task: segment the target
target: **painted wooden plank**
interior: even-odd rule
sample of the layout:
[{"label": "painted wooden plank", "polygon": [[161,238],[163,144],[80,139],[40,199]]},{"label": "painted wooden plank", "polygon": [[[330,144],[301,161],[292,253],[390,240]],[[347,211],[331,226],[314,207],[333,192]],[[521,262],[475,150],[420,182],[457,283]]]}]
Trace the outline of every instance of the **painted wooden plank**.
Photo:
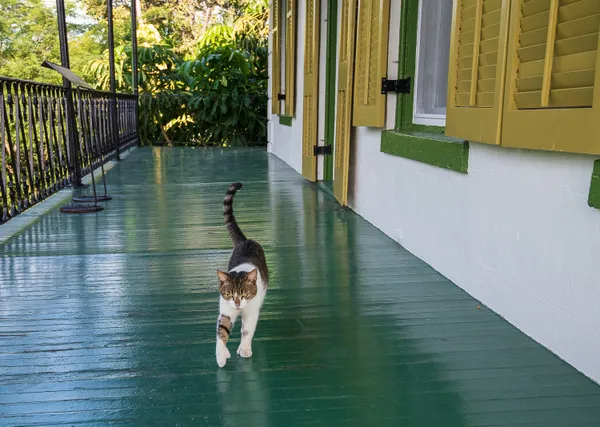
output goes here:
[{"label": "painted wooden plank", "polygon": [[[0,247],[0,425],[94,425],[307,426],[480,426],[593,427],[600,418],[600,387],[507,323],[351,211],[340,212],[339,206],[280,160],[258,149],[235,150],[176,148],[140,148],[116,166],[108,175],[112,200],[100,215],[66,216],[53,209]],[[235,215],[246,235],[263,243],[271,271],[271,282],[257,331],[251,360],[232,357],[224,369],[218,369],[214,358],[217,299],[216,268],[225,268],[232,247],[222,222],[221,202],[228,184],[236,179],[244,183],[234,202]],[[230,347],[234,350],[241,332],[236,324]]]},{"label": "painted wooden plank", "polygon": [[286,2],[287,6],[286,11],[286,31],[285,38],[286,42],[285,51],[285,99],[285,115],[292,117],[295,115],[295,92],[296,82],[295,78],[296,68],[296,63],[297,11],[297,0],[281,0]]},{"label": "painted wooden plank", "polygon": [[281,92],[281,60],[282,62],[281,51],[281,0],[272,0],[270,11],[271,25],[272,54],[271,57],[272,64],[271,83],[271,114],[280,114],[281,111],[280,104],[278,97]]},{"label": "painted wooden plank", "polygon": [[[509,5],[509,0],[479,1],[456,0],[454,4],[450,43],[450,61],[448,83],[447,109],[445,133],[449,137],[491,144],[500,144],[506,65]],[[460,56],[470,50],[467,57]]]},{"label": "painted wooden plank", "polygon": [[304,177],[313,182],[317,180],[317,159],[314,153],[314,146],[318,145],[318,116],[319,73],[320,33],[320,12],[321,4],[320,0],[306,0],[306,19],[304,45],[305,50],[304,57],[304,82],[302,128],[302,173]]},{"label": "painted wooden plank", "polygon": [[355,67],[354,63],[357,40],[356,28],[357,22],[357,0],[341,0],[340,46],[338,56],[338,68],[336,114],[336,124],[334,162],[334,194],[339,203],[344,206],[348,204],[348,185],[350,161],[350,147],[352,138],[353,92],[355,87],[354,76]]}]

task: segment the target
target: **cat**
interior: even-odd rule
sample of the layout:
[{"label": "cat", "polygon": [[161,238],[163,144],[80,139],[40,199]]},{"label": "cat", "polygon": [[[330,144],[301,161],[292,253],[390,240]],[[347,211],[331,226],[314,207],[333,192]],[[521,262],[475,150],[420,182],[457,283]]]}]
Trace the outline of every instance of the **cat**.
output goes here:
[{"label": "cat", "polygon": [[233,198],[237,191],[242,188],[242,183],[233,183],[229,187],[223,202],[223,213],[226,226],[234,247],[229,261],[228,272],[217,270],[220,296],[219,301],[220,312],[217,323],[216,359],[219,367],[223,368],[230,357],[230,353],[226,345],[238,315],[242,316],[242,335],[237,354],[244,358],[252,357],[252,340],[255,332],[260,310],[264,301],[268,285],[268,269],[263,248],[257,242],[247,239],[239,227],[233,214]]}]

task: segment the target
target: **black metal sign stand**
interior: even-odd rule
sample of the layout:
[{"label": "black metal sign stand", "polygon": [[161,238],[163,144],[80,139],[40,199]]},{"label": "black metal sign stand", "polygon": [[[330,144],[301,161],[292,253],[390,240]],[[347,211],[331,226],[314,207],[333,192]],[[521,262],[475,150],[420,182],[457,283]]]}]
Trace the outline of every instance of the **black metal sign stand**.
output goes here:
[{"label": "black metal sign stand", "polygon": [[[71,82],[64,73],[63,75],[63,84],[66,90],[67,124],[67,135],[68,135],[72,175],[71,181],[73,188],[84,188],[81,178],[81,171],[79,159],[79,153],[77,141],[78,136],[73,98],[73,92]],[[61,64],[63,68],[70,70],[66,16],[64,0],[56,0],[57,6],[58,29],[60,42]],[[60,211],[64,213],[86,213],[97,212],[105,208],[98,205],[95,199],[93,205],[68,205],[61,207]],[[95,182],[92,165],[92,182],[95,196]]]},{"label": "black metal sign stand", "polygon": [[[68,213],[80,213],[95,212],[105,209],[97,203],[113,199],[107,193],[107,189],[104,165],[105,156],[102,147],[94,133],[94,116],[97,111],[90,107],[90,117],[86,117],[85,108],[80,104],[88,102],[91,107],[93,100],[84,100],[78,88],[78,96],[81,132],[86,148],[79,152],[77,121],[75,113],[72,84],[85,89],[93,88],[71,71],[69,57],[65,7],[64,0],[56,0],[57,6],[58,24],[62,67],[45,61],[43,65],[60,73],[63,77],[63,81],[67,94],[66,106],[67,112],[67,127],[72,175],[71,181],[73,188],[83,188],[90,187],[81,182],[81,171],[79,156],[86,153],[91,175],[93,195],[85,195],[74,197],[73,201],[77,203],[94,203],[90,205],[69,205],[61,208],[61,212]],[[108,41],[111,95],[108,101],[109,117],[109,123],[107,131],[114,145],[116,160],[120,160],[120,139],[118,119],[114,55],[113,7],[112,0],[107,0],[108,28]],[[137,29],[136,0],[131,0],[132,62],[132,83],[134,96],[138,94],[137,44]],[[100,158],[104,195],[98,197],[94,172],[95,165],[93,161],[93,157]],[[135,112],[137,117],[138,105],[136,101]],[[135,131],[139,136],[139,129]],[[86,136],[86,127],[89,131]],[[136,128],[138,123],[136,118]]]}]

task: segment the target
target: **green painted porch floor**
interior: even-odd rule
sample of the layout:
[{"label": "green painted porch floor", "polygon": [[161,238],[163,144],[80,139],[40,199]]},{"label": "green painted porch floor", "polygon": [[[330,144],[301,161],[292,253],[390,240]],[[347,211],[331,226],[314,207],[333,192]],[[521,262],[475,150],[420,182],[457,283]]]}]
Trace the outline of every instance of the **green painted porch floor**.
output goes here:
[{"label": "green painted porch floor", "polygon": [[[259,150],[139,149],[108,174],[113,200],[102,213],[72,217],[53,210],[0,248],[0,425],[108,424],[189,426],[421,426],[425,427],[498,426],[582,427],[600,425],[600,388],[580,374],[473,299],[351,211],[340,209],[326,193],[305,181],[281,161]],[[231,247],[221,218],[221,202],[229,182],[237,180],[245,182],[233,205],[244,232],[264,244],[273,277],[255,339],[253,357],[246,361],[235,356],[239,335],[238,323],[229,346],[233,355],[225,369],[217,369],[214,355],[217,309],[216,268],[225,268]]]}]

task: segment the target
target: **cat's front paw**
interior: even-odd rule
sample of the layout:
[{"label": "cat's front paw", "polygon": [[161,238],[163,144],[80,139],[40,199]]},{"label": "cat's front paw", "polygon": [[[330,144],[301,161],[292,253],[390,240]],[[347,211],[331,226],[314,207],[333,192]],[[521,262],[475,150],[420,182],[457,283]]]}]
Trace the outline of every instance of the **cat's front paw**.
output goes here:
[{"label": "cat's front paw", "polygon": [[217,341],[216,354],[216,358],[218,366],[221,368],[225,366],[227,361],[231,356],[229,351],[224,343],[220,340]]},{"label": "cat's front paw", "polygon": [[249,358],[252,356],[252,352],[251,348],[247,347],[242,347],[241,345],[238,347],[237,354],[240,356],[244,358]]}]

